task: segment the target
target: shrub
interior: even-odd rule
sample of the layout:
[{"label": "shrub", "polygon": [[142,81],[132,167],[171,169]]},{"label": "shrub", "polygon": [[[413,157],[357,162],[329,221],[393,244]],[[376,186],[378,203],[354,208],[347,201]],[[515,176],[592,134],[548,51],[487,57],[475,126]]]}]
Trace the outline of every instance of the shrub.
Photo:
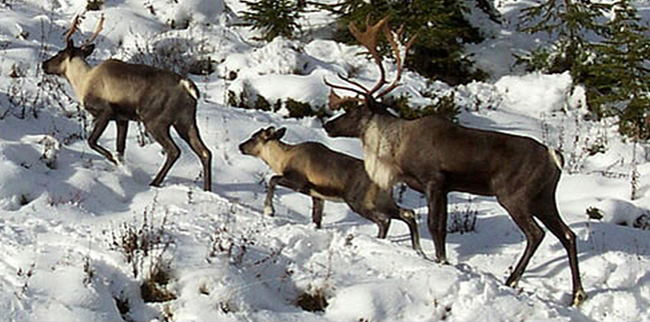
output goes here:
[{"label": "shrub", "polygon": [[321,119],[327,116],[327,111],[324,106],[315,109],[308,103],[298,101],[288,97],[284,102],[279,99],[272,105],[264,96],[257,94],[254,99],[245,86],[243,90],[238,94],[231,90],[228,91],[227,96],[227,104],[230,106],[247,109],[253,109],[267,111],[277,112],[284,106],[289,112],[288,118],[301,118],[315,116]]},{"label": "shrub", "polygon": [[159,227],[155,227],[154,224],[149,221],[153,207],[144,211],[143,224],[139,228],[134,225],[124,223],[119,232],[111,231],[112,238],[111,249],[121,252],[124,256],[127,263],[131,264],[131,268],[134,278],[142,277],[141,286],[140,285],[142,299],[146,302],[161,302],[175,299],[176,295],[171,291],[167,290],[167,285],[172,278],[171,260],[165,257],[166,250],[172,245],[172,239],[165,231],[166,217],[163,218]]},{"label": "shrub", "polygon": [[105,1],[103,0],[87,0],[86,10],[91,11],[97,11],[102,9],[102,5],[103,6]]},{"label": "shrub", "polygon": [[301,307],[303,310],[313,312],[321,312],[325,310],[329,303],[327,301],[324,290],[320,289],[316,289],[315,291],[311,292],[304,292],[300,293],[295,302],[297,306]]},{"label": "shrub", "polygon": [[434,104],[429,105],[419,108],[414,108],[409,105],[408,96],[404,95],[394,98],[388,100],[388,104],[393,107],[401,118],[408,119],[414,119],[426,116],[437,116],[454,122],[458,122],[458,116],[462,110],[455,102],[455,94],[452,93],[446,96],[432,97],[436,100]]}]

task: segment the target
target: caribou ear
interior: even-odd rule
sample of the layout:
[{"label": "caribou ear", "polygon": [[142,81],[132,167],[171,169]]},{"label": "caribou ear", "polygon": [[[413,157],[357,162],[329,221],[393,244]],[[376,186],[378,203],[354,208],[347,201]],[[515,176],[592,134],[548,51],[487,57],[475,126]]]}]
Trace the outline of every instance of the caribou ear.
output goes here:
[{"label": "caribou ear", "polygon": [[279,129],[273,133],[271,139],[278,140],[282,138],[286,133],[286,127],[285,129],[284,127]]},{"label": "caribou ear", "polygon": [[89,56],[90,55],[91,55],[95,48],[95,45],[93,44],[87,44],[89,45],[84,45],[80,48],[84,57],[84,58]]}]

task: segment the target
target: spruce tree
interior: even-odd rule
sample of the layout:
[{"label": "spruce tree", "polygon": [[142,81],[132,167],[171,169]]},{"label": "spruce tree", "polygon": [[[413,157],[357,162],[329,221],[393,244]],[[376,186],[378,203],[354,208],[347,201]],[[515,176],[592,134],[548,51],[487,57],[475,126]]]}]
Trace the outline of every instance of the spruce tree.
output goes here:
[{"label": "spruce tree", "polygon": [[581,66],[589,59],[591,50],[588,38],[604,34],[606,28],[597,21],[603,17],[603,13],[609,9],[610,5],[586,1],[556,0],[548,0],[537,5],[523,9],[521,19],[521,31],[531,33],[544,32],[557,39],[551,47],[551,51],[547,49],[548,45],[543,45],[536,49],[528,55],[519,57],[518,63],[527,63],[529,71],[536,70],[551,73],[570,71],[575,81],[580,82],[583,78]]},{"label": "spruce tree", "polygon": [[250,1],[242,0],[249,10],[242,12],[242,17],[245,22],[239,25],[250,26],[254,29],[259,29],[262,33],[260,40],[270,41],[279,36],[291,39],[294,37],[296,32],[300,30],[300,27],[296,21],[299,19],[305,8],[304,1],[299,1],[295,3],[290,0],[264,0]]},{"label": "spruce tree", "polygon": [[613,4],[613,18],[606,24],[607,30],[607,38],[603,42],[592,45],[597,56],[586,68],[585,78],[584,82],[587,89],[587,97],[590,109],[600,117],[614,115],[619,115],[619,131],[628,136],[646,140],[650,138],[650,129],[648,125],[650,102],[648,95],[650,91],[650,72],[648,59],[650,59],[650,41],[647,37],[648,27],[642,24],[636,9],[630,4],[629,0],[619,0]]},{"label": "spruce tree", "polygon": [[[339,41],[354,42],[347,29],[348,23],[353,22],[359,26],[365,25],[366,16],[370,16],[372,21],[377,21],[383,17],[390,16],[390,24],[396,28],[404,23],[406,39],[417,33],[418,39],[412,47],[406,61],[406,67],[417,71],[424,76],[440,79],[451,84],[465,83],[471,80],[484,78],[485,74],[475,69],[472,62],[464,52],[464,43],[479,42],[483,39],[478,29],[472,26],[467,20],[464,15],[467,9],[460,0],[409,0],[405,1],[387,0],[345,0],[336,4],[324,6],[338,16],[339,30],[336,37]],[[385,42],[380,45],[385,53],[390,54],[390,45]]]}]

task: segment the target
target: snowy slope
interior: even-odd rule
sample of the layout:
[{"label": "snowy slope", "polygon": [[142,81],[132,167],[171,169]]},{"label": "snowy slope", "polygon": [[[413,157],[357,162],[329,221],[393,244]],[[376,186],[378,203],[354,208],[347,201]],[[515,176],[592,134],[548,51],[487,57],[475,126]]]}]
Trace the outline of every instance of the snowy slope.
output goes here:
[{"label": "snowy slope", "polygon": [[[275,113],[236,109],[227,105],[227,92],[245,89],[273,101],[290,97],[317,106],[325,104],[328,90],[321,78],[335,79],[337,72],[355,70],[361,82],[371,84],[378,74],[358,48],[319,38],[305,43],[278,39],[268,44],[253,43],[250,30],[229,25],[243,5],[237,1],[194,0],[173,4],[165,0],[135,1],[106,1],[104,28],[91,59],[93,64],[107,58],[155,62],[160,47],[170,43],[184,50],[171,54],[180,63],[208,54],[217,63],[217,72],[208,76],[192,76],[202,93],[197,120],[203,137],[213,154],[213,193],[203,192],[199,162],[186,145],[179,143],[183,154],[159,189],[147,185],[165,160],[160,147],[143,137],[136,124],[131,123],[124,163],[116,167],[88,147],[84,139],[90,120],[81,112],[66,81],[43,76],[39,63],[63,47],[62,32],[87,3],[82,0],[23,0],[0,4],[0,277],[0,321],[243,321],[650,321],[650,241],[647,230],[634,228],[648,222],[650,171],[645,145],[624,142],[608,120],[599,123],[584,121],[584,96],[579,89],[571,90],[569,75],[508,75],[508,67],[494,50],[520,50],[531,45],[508,24],[500,32],[510,44],[485,51],[481,61],[496,65],[498,78],[488,83],[474,83],[454,88],[407,72],[400,91],[410,93],[417,104],[427,101],[417,93],[424,89],[444,94],[455,90],[457,102],[467,108],[460,117],[462,124],[533,137],[563,152],[567,162],[557,196],[563,217],[577,235],[581,274],[589,299],[580,307],[571,307],[571,282],[566,253],[556,238],[548,233],[515,290],[503,284],[524,249],[524,237],[494,199],[455,193],[449,198],[450,225],[458,218],[477,215],[474,231],[449,234],[447,246],[450,265],[440,265],[418,256],[410,247],[407,226],[394,222],[386,240],[376,239],[376,226],[339,204],[326,203],[323,229],[316,230],[310,222],[311,199],[281,188],[275,193],[276,217],[262,216],[266,182],[272,173],[262,161],[240,154],[236,146],[258,129],[270,125],[288,127],[286,142],[320,141],[339,151],[362,157],[359,140],[328,138],[318,118],[286,119],[286,110]],[[166,288],[176,299],[156,303],[144,301],[140,285],[161,262],[170,274]],[[433,258],[433,243],[426,227],[426,207],[422,196],[410,190],[403,195],[402,205],[417,210],[424,251]],[[308,312],[297,305],[305,294],[322,295],[330,305],[320,312]],[[128,236],[148,236],[153,243],[128,253]],[[80,27],[83,37],[89,37],[100,12],[90,12]],[[111,124],[99,143],[114,150],[115,128]],[[632,169],[639,172],[637,199],[630,200]],[[169,22],[191,19],[190,29],[169,31]],[[323,26],[328,18],[319,13],[307,19],[312,26]],[[590,206],[602,210],[602,220],[590,219],[585,213]],[[591,155],[602,144],[606,152]]]}]

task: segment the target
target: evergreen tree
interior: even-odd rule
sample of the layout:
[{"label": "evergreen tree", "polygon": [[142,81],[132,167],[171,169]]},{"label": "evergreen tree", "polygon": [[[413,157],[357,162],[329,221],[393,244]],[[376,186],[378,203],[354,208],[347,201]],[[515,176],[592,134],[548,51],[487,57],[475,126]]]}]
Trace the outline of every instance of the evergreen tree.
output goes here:
[{"label": "evergreen tree", "polygon": [[629,0],[620,0],[614,3],[613,11],[614,17],[606,24],[607,30],[607,39],[601,43],[592,45],[597,56],[586,68],[584,83],[587,89],[587,97],[590,108],[598,117],[614,115],[619,115],[619,131],[625,135],[646,140],[650,138],[650,130],[648,123],[650,104],[650,70],[648,66],[650,55],[650,41],[647,37],[648,27],[642,25],[636,9],[630,4]]},{"label": "evergreen tree", "polygon": [[[390,15],[390,25],[396,27],[404,24],[407,38],[417,33],[419,38],[412,47],[406,61],[406,66],[428,77],[438,78],[451,84],[465,83],[473,79],[480,79],[485,77],[484,73],[474,69],[472,61],[464,54],[464,43],[481,41],[482,38],[478,30],[471,25],[464,16],[466,9],[459,0],[408,0],[404,1],[388,0],[344,0],[337,4],[324,6],[339,16],[338,20],[339,30],[336,38],[340,41],[355,42],[346,28],[351,21],[360,26],[365,24],[366,17],[370,16],[373,22]],[[390,54],[390,46],[385,42],[381,44],[384,52]]]},{"label": "evergreen tree", "polygon": [[261,30],[262,34],[261,40],[270,41],[279,36],[292,39],[295,33],[300,30],[300,26],[296,22],[304,11],[305,7],[304,1],[299,1],[295,3],[290,0],[263,0],[251,1],[241,0],[247,6],[248,10],[242,13],[242,17],[246,22],[242,23],[243,26],[251,26],[252,28]]},{"label": "evergreen tree", "polygon": [[551,50],[547,49],[545,45],[541,46],[528,55],[520,57],[518,62],[527,64],[530,70],[537,70],[550,73],[556,73],[570,71],[575,81],[580,82],[583,78],[581,66],[590,58],[591,49],[587,38],[602,35],[605,31],[605,27],[597,21],[603,17],[603,13],[610,8],[610,5],[585,1],[572,2],[571,0],[549,0],[538,5],[523,9],[521,19],[522,31],[530,33],[545,32],[557,38],[556,42],[551,46]]}]

